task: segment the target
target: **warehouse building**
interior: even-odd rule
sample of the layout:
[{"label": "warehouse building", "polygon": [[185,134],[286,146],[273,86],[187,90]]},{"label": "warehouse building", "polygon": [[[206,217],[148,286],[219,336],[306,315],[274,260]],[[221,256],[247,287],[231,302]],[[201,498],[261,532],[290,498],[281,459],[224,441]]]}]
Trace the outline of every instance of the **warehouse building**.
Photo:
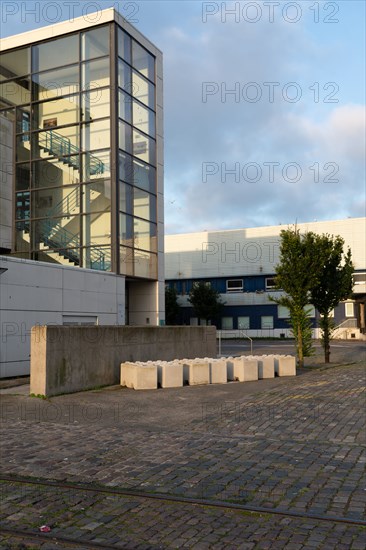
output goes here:
[{"label": "warehouse building", "polygon": [[[179,322],[194,325],[203,322],[197,318],[188,300],[189,291],[196,282],[205,282],[218,291],[224,304],[220,318],[214,321],[218,328],[237,336],[241,331],[251,337],[286,337],[290,335],[287,309],[270,301],[270,297],[280,296],[281,292],[274,290],[275,267],[279,260],[280,232],[286,226],[275,226],[171,235],[165,235],[166,284],[176,289],[182,307]],[[297,225],[301,233],[312,231],[319,234],[341,235],[345,242],[345,248],[350,247],[355,268],[353,297],[337,307],[333,313],[335,323],[339,328],[336,335],[342,338],[360,338],[365,332],[366,264],[366,218],[351,218],[343,220],[303,223]],[[313,307],[309,305],[310,314],[313,320],[314,336],[318,337],[317,322],[318,314]]]}]

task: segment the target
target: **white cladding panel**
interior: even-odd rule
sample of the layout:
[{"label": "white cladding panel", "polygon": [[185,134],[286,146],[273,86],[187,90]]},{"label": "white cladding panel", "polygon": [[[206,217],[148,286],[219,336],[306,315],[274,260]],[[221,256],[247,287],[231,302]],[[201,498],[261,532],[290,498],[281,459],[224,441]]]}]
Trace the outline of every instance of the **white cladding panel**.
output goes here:
[{"label": "white cladding panel", "polygon": [[[172,235],[165,235],[165,279],[204,278],[268,274],[273,274],[279,259],[280,232],[288,226],[270,226],[263,227],[224,231],[211,231],[196,233]],[[366,246],[365,242],[366,228],[366,218],[350,218],[342,220],[306,223],[296,224],[301,232],[312,231],[318,234],[340,235],[345,240],[345,247],[351,248],[355,270],[366,269]]]},{"label": "white cladding panel", "polygon": [[101,325],[124,324],[125,296],[125,278],[114,274],[21,259],[0,255],[0,268],[7,269],[0,276],[0,377],[12,376],[29,373],[30,333],[31,327],[37,324],[63,324],[65,318],[75,319],[81,323],[88,323],[92,317]]}]

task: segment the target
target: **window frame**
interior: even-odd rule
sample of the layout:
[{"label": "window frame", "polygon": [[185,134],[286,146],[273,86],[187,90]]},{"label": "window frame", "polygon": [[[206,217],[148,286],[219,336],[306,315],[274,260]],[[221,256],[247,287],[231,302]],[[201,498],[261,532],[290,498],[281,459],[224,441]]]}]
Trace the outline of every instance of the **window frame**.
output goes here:
[{"label": "window frame", "polygon": [[[273,330],[274,328],[274,316],[272,315],[262,315],[261,318],[261,330]],[[272,319],[272,326],[268,327],[264,327],[263,324],[263,320],[266,319]]]},{"label": "window frame", "polygon": [[[243,292],[244,290],[244,284],[243,279],[227,279],[226,282],[226,292],[228,293]],[[233,283],[234,282],[240,282],[241,284],[241,286],[237,286],[232,288],[229,288],[229,283]]]},{"label": "window frame", "polygon": [[[268,290],[279,290],[281,289],[276,289],[275,280],[275,276],[271,276],[273,277],[266,277],[265,280],[265,289]],[[273,284],[269,284],[269,281],[273,281]]]}]

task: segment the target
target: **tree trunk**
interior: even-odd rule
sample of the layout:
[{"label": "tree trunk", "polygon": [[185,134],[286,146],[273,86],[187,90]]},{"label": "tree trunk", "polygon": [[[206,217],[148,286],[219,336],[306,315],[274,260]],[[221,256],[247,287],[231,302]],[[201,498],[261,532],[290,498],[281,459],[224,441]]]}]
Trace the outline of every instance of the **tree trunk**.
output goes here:
[{"label": "tree trunk", "polygon": [[297,340],[298,354],[298,364],[299,368],[302,368],[304,365],[303,346],[302,332],[300,324],[300,322],[298,328],[297,332],[298,336]]},{"label": "tree trunk", "polygon": [[325,314],[324,317],[323,321],[324,325],[323,332],[323,337],[324,353],[325,363],[330,363],[330,339],[329,335],[330,329],[329,324],[330,320],[328,314]]}]

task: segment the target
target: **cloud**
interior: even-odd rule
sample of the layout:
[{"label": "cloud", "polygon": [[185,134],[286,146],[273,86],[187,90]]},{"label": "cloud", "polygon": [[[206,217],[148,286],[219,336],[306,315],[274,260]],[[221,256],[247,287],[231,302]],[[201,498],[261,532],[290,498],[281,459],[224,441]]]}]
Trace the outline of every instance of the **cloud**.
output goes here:
[{"label": "cloud", "polygon": [[[276,224],[364,215],[365,177],[363,160],[364,138],[364,111],[361,105],[315,102],[315,90],[309,89],[315,81],[311,76],[311,65],[316,63],[317,45],[301,25],[292,26],[287,24],[242,26],[233,24],[222,24],[217,20],[209,25],[195,24],[189,32],[174,28],[163,33],[160,43],[165,55],[166,192],[175,199],[174,204],[166,203],[166,233]],[[217,172],[203,181],[202,171],[208,162]],[[202,100],[202,84],[212,82],[211,93]],[[273,101],[269,101],[269,82],[280,83],[272,87]],[[258,101],[249,101],[259,89],[262,95]],[[256,167],[262,173],[258,181],[255,177]],[[292,101],[300,89],[301,94],[298,102]],[[240,175],[229,174],[239,166]],[[321,85],[319,91],[323,101],[324,91]],[[274,162],[272,175],[268,165]],[[229,92],[239,89],[239,95]],[[309,78],[304,82],[304,72]]]}]

